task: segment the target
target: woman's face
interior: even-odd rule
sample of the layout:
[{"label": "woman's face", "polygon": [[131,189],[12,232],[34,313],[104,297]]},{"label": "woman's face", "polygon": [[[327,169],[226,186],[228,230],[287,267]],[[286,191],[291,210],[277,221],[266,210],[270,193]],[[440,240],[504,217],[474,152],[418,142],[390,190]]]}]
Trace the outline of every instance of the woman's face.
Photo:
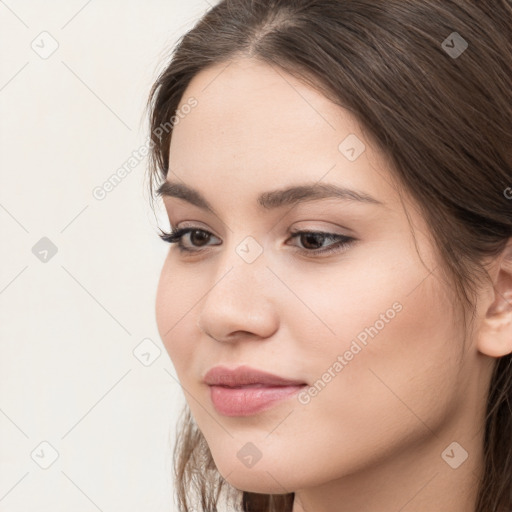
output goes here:
[{"label": "woman's face", "polygon": [[[454,440],[465,445],[460,422],[469,402],[475,399],[477,385],[470,378],[476,364],[476,350],[470,343],[462,365],[463,336],[454,307],[454,294],[442,274],[439,261],[429,241],[427,225],[406,195],[403,205],[392,182],[388,161],[369,141],[350,113],[285,73],[253,60],[240,60],[210,68],[196,76],[183,96],[182,106],[194,99],[194,107],[176,124],[171,142],[168,181],[194,189],[211,207],[213,212],[171,194],[163,198],[172,227],[207,231],[183,235],[182,245],[197,252],[182,252],[173,244],[164,263],[158,289],[156,311],[159,331],[180,380],[193,415],[208,444],[220,473],[236,488],[255,492],[282,493],[319,485],[394,460],[407,465],[432,448],[432,464],[448,468],[440,453]],[[219,365],[232,369],[244,365],[305,384],[287,397],[254,409],[256,391],[223,390],[232,397],[215,408],[210,387],[203,380],[208,370]],[[284,189],[301,186],[334,186],[355,192],[351,195],[339,196],[276,194]],[[344,239],[314,235],[291,236],[294,230],[328,233],[352,238],[344,247],[337,242]],[[404,206],[409,214],[423,263],[418,256]],[[321,254],[318,250],[335,248],[335,252]]]}]

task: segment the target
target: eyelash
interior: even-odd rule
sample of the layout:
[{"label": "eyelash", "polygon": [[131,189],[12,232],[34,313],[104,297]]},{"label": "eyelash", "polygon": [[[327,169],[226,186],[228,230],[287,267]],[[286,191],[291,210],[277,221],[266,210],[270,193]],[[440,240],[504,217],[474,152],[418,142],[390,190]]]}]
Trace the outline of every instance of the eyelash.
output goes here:
[{"label": "eyelash", "polygon": [[[291,238],[295,238],[301,235],[318,235],[328,239],[336,239],[338,242],[329,246],[325,249],[313,249],[311,250],[298,248],[298,252],[308,255],[327,255],[341,252],[349,247],[356,239],[348,236],[320,231],[295,230],[290,232]],[[163,232],[158,236],[166,242],[172,244],[176,243],[181,253],[197,253],[202,252],[205,248],[195,249],[191,249],[184,246],[182,242],[182,237],[191,232],[196,231],[213,235],[208,231],[192,227],[186,228],[174,229],[169,233]]]}]

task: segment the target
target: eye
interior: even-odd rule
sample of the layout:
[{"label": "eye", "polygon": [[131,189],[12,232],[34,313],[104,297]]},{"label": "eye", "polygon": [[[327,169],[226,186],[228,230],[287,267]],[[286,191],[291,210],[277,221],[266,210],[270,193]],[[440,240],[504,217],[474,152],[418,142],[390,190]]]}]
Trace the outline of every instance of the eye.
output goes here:
[{"label": "eye", "polygon": [[[299,248],[299,252],[310,255],[319,254],[326,255],[340,252],[348,248],[355,240],[355,238],[344,235],[332,233],[317,231],[296,230],[291,232],[292,236],[291,238],[298,238],[303,246],[306,246],[306,249]],[[336,242],[324,247],[322,247],[323,242],[327,240],[333,240]],[[313,246],[320,245],[320,247],[307,248],[312,244]]]},{"label": "eye", "polygon": [[[333,233],[314,231],[299,230],[297,231],[292,231],[290,239],[299,239],[304,247],[297,247],[298,252],[309,256],[320,254],[324,255],[331,254],[343,251],[356,240],[355,238]],[[192,227],[175,229],[168,233],[162,232],[159,237],[165,241],[172,244],[176,243],[180,252],[197,253],[202,251],[206,247],[210,238],[213,234],[203,229]],[[190,235],[189,240],[192,244],[192,248],[183,244],[183,239],[186,235]],[[322,246],[326,240],[333,240],[336,242],[322,248]],[[196,250],[194,247],[200,247]],[[314,247],[319,245],[320,247]]]},{"label": "eye", "polygon": [[171,244],[176,243],[181,252],[198,252],[200,251],[188,247],[183,244],[183,238],[189,234],[191,235],[190,239],[193,243],[198,242],[200,247],[206,242],[208,241],[209,237],[214,235],[209,232],[199,228],[190,227],[186,228],[174,229],[169,233],[161,232],[160,237],[161,239]]}]

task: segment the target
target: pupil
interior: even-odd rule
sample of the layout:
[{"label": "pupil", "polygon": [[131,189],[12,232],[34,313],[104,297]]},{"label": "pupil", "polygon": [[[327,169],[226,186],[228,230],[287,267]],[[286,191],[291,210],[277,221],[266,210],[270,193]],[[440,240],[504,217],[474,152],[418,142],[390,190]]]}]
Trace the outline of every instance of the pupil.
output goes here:
[{"label": "pupil", "polygon": [[201,242],[201,238],[203,242],[207,241],[208,235],[208,234],[202,231],[196,230],[195,230],[190,233],[191,237],[191,241],[192,241],[194,245],[202,245],[201,243],[197,244],[196,244],[194,240],[195,236],[198,236],[199,240],[199,242]]},{"label": "pupil", "polygon": [[[306,234],[301,236],[305,237],[302,239],[310,239],[306,244],[302,244],[307,248],[315,249],[320,248],[325,237],[323,235],[315,234]],[[317,244],[318,246],[318,241],[320,238],[319,247],[307,247],[311,240],[312,238],[313,240],[313,245],[315,245],[315,239],[317,240]]]}]

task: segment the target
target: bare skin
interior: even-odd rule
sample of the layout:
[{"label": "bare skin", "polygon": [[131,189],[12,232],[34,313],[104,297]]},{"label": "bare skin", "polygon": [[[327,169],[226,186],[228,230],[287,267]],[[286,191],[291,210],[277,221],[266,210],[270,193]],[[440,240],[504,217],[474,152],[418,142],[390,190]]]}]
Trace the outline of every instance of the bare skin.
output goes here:
[{"label": "bare skin", "polygon": [[[488,387],[495,358],[512,352],[512,299],[511,245],[501,257],[488,263],[493,283],[481,288],[474,330],[465,339],[452,288],[428,234],[428,226],[408,194],[401,203],[386,157],[373,146],[350,113],[289,75],[257,61],[245,59],[213,67],[196,75],[183,97],[182,105],[193,95],[199,104],[176,125],[171,144],[169,182],[186,184],[200,192],[213,207],[215,214],[176,197],[163,198],[172,227],[192,227],[212,233],[209,239],[184,235],[182,245],[200,252],[188,255],[172,245],[163,267],[157,295],[156,313],[159,331],[183,387],[193,416],[205,437],[220,473],[237,489],[261,493],[296,492],[293,512],[431,512],[437,510],[464,512],[474,509],[478,479],[482,466],[483,420]],[[281,401],[266,411],[247,417],[228,417],[215,410],[203,374],[218,363],[232,367],[243,364],[308,383],[310,392]],[[366,194],[381,204],[329,197],[274,209],[259,206],[256,199],[261,193],[306,183],[333,184]],[[312,254],[312,243],[321,248],[333,247],[338,240],[291,237],[290,228],[352,236],[354,242],[329,255]],[[248,468],[236,454],[251,442],[262,457]],[[366,147],[354,161],[341,143],[351,134]],[[249,264],[237,249],[247,237],[253,238],[245,250],[262,252]],[[355,345],[367,328],[373,335]],[[311,391],[320,379],[324,385],[318,392]],[[406,217],[407,209],[414,229],[412,233]],[[415,234],[423,264],[413,243]]]}]

